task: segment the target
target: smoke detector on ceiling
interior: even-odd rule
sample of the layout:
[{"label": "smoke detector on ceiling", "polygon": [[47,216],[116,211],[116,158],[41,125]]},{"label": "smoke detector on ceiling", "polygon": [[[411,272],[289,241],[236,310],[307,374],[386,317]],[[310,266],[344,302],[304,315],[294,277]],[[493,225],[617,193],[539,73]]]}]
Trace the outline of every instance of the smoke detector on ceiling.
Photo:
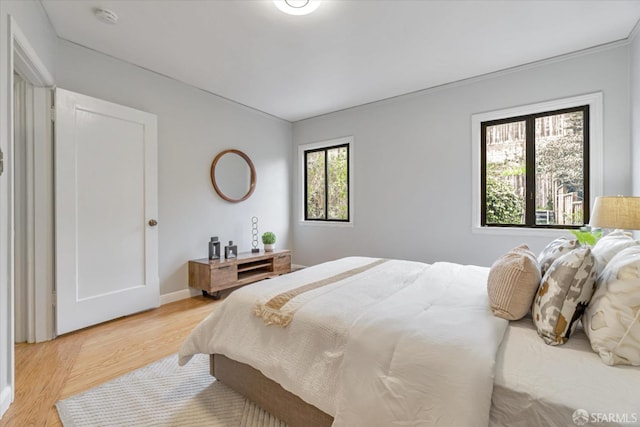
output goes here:
[{"label": "smoke detector on ceiling", "polygon": [[101,8],[98,8],[94,10],[95,16],[101,21],[105,23],[115,25],[118,21],[118,15],[114,12],[110,10]]}]

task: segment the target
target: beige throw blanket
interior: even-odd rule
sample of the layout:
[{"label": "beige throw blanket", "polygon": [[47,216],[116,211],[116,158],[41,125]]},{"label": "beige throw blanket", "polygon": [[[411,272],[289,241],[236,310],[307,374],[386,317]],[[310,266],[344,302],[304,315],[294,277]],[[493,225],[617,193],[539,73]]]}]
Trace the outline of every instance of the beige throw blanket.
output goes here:
[{"label": "beige throw blanket", "polygon": [[331,284],[339,282],[368,270],[386,262],[388,260],[382,259],[340,273],[327,278],[309,283],[279,294],[257,303],[254,308],[254,312],[256,316],[261,317],[266,325],[270,325],[274,324],[283,327],[288,326],[296,312],[304,302],[301,296],[308,292]]}]

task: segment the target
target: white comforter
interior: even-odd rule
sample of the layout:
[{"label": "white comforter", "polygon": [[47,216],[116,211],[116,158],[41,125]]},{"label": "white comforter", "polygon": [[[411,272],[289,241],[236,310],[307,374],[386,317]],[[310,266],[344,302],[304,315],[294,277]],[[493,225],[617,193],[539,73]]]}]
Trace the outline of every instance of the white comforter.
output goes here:
[{"label": "white comforter", "polygon": [[254,305],[279,293],[372,262],[372,258],[352,257],[316,266],[236,290],[193,331],[181,348],[180,363],[184,364],[195,353],[221,353],[240,362],[250,364],[287,389],[335,418],[334,427],[413,425],[417,426],[440,425],[473,426],[488,425],[496,352],[508,322],[492,316],[488,306],[486,283],[488,269],[447,263],[425,264],[407,261],[391,260],[355,276],[311,291],[287,328],[266,325],[253,312]]}]

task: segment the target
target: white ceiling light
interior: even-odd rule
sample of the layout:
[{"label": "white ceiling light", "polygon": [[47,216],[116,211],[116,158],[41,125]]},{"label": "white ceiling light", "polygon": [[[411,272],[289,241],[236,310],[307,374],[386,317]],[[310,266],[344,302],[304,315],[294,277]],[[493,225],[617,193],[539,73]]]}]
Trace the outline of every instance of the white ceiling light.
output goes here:
[{"label": "white ceiling light", "polygon": [[105,23],[112,24],[116,24],[118,21],[118,15],[114,12],[110,10],[101,8],[98,8],[94,10],[95,16],[101,21]]},{"label": "white ceiling light", "polygon": [[316,10],[319,6],[321,0],[273,0],[274,4],[282,11],[288,14],[295,15],[305,15],[310,13]]}]

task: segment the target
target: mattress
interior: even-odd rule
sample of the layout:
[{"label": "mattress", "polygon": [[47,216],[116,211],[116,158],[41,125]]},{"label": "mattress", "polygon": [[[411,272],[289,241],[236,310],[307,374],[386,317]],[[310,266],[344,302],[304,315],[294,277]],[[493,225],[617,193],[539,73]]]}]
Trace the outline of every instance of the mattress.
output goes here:
[{"label": "mattress", "polygon": [[492,426],[571,426],[578,425],[601,426],[619,426],[640,425],[640,369],[634,366],[606,366],[593,351],[583,330],[579,328],[566,344],[559,346],[548,346],[538,337],[530,317],[526,317],[522,320],[510,323],[498,352],[490,418]]}]

